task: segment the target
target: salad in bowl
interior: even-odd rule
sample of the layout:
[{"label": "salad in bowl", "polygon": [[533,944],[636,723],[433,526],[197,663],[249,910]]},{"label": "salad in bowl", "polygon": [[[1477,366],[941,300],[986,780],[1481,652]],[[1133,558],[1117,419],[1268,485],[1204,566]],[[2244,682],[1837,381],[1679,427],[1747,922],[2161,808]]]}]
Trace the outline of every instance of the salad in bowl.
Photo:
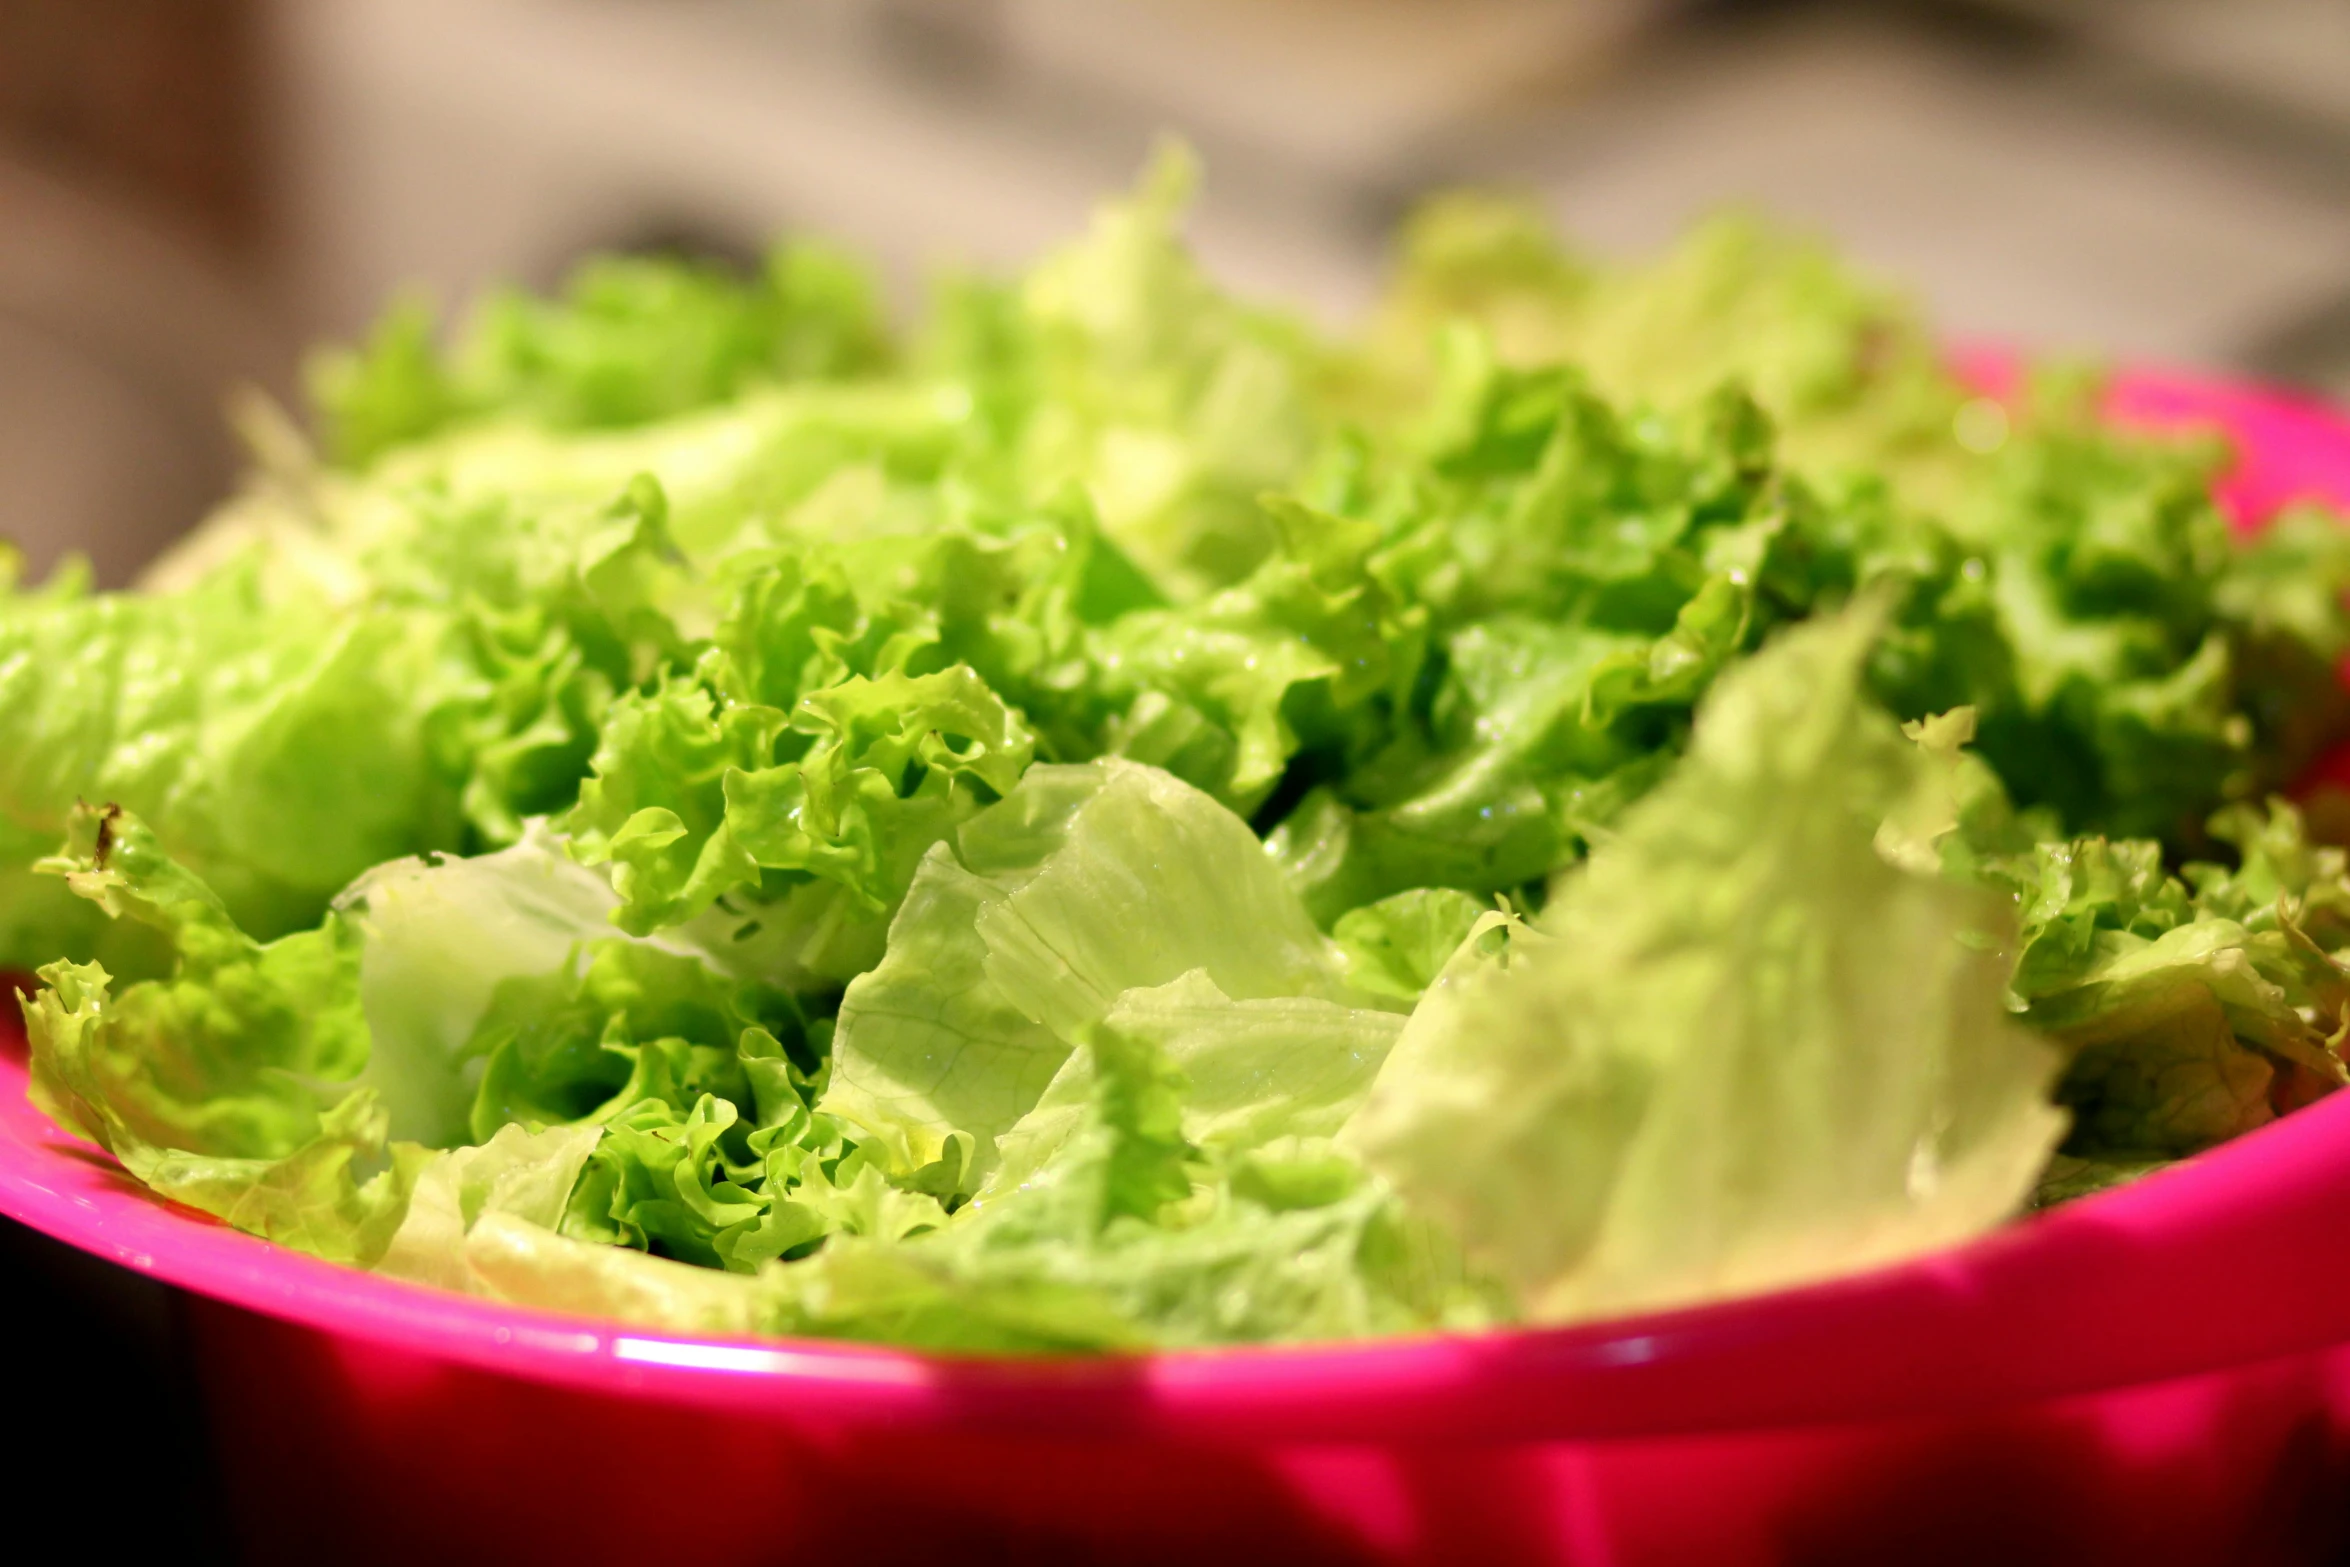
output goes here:
[{"label": "salad in bowl", "polygon": [[0,589],[0,968],[22,971],[33,1102],[166,1199],[324,1258],[482,1297],[695,1333],[856,1338],[958,1352],[1055,1352],[1317,1340],[1585,1320],[1798,1284],[1916,1255],[2190,1157],[2335,1091],[2350,1017],[2350,877],[2327,799],[2286,793],[2349,728],[2350,533],[2309,507],[2239,537],[2210,496],[2224,449],[2108,427],[2091,373],[2051,367],[2000,399],[1961,381],[1912,312],[1805,239],[1725,219],[1643,269],[1591,265],[1509,201],[1451,197],[1415,218],[1373,318],[1343,337],[1219,291],[1179,239],[1193,171],[1177,153],[1025,276],[944,280],[915,331],[894,329],[869,274],[828,248],[784,245],[753,275],[646,257],[589,262],[557,298],[490,297],[449,341],[414,302],[315,365],[309,427],[255,404],[246,488],[128,592],[94,592],[74,569]]}]

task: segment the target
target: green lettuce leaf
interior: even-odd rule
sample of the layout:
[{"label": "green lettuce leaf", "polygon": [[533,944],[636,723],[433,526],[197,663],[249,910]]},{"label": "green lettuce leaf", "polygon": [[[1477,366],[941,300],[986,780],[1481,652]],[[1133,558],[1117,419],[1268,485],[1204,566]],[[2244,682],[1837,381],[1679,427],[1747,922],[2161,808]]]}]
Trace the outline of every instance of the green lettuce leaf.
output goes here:
[{"label": "green lettuce leaf", "polygon": [[[896,1188],[852,1152],[829,1168],[812,1146],[783,1210],[825,1209],[827,1222],[785,1260],[726,1258],[732,1276],[584,1239],[568,1217],[551,1219],[552,1169],[583,1157],[571,1134],[506,1129],[483,1148],[442,1155],[426,1171],[384,1268],[498,1298],[694,1331],[815,1333],[986,1352],[1139,1348],[1151,1343],[1335,1337],[1444,1319],[1467,1323],[1483,1307],[1439,1242],[1403,1218],[1354,1163],[1326,1147],[1269,1146],[1227,1171],[1184,1133],[1196,1114],[1191,1076],[1153,1036],[1168,1033],[1167,1008],[1149,991],[1128,999],[1147,1026],[1088,1030],[1086,1090],[1062,1137],[1019,1189],[998,1191],[948,1216],[935,1201]],[[1225,1002],[1196,974],[1173,986],[1181,1035],[1235,1011],[1260,1035],[1272,1006]],[[728,1128],[696,1115],[665,1154],[671,1171],[694,1169],[699,1149],[724,1149]],[[638,1211],[708,1203],[722,1194],[679,1179],[642,1193]],[[1208,1123],[1234,1124],[1230,1101],[1252,1098],[1245,1069],[1206,1095]],[[1188,1055],[1210,1084],[1220,1076],[1214,1040]],[[583,1184],[625,1131],[614,1125],[593,1148]],[[1398,1025],[1393,1016],[1370,1013],[1381,1046]],[[1286,1086],[1278,1073],[1266,1104],[1296,1090],[1295,1064]],[[1358,1098],[1377,1053],[1342,1092]]]},{"label": "green lettuce leaf", "polygon": [[[2238,846],[2236,866],[2193,861],[2171,876],[2154,841],[2054,840],[2019,851],[1970,855],[1969,877],[2010,892],[2021,914],[2022,938],[2011,988],[2022,1017],[2072,1053],[2059,1098],[2075,1113],[2065,1152],[2084,1159],[2145,1161],[2181,1157],[2247,1131],[2331,1091],[2346,1080],[2338,1049],[2350,1020],[2350,972],[2338,955],[2350,930],[2350,881],[2342,851],[2308,844],[2298,812],[2280,800],[2267,811],[2234,807],[2213,820],[2214,836]],[[1987,838],[1997,823],[1978,823],[1970,835]]]},{"label": "green lettuce leaf", "polygon": [[778,1331],[777,1313],[767,1306],[753,1280],[630,1249],[570,1238],[519,1215],[490,1209],[481,1213],[464,1235],[463,1256],[466,1284],[472,1292],[521,1305],[612,1321],[730,1339]]},{"label": "green lettuce leaf", "polygon": [[741,280],[715,265],[680,259],[601,256],[573,273],[559,301],[502,291],[486,300],[454,353],[444,356],[434,344],[432,312],[413,297],[390,312],[361,349],[320,353],[309,366],[310,389],[336,458],[362,468],[384,452],[463,421],[516,413],[557,429],[636,425],[724,401],[759,380],[829,379],[870,373],[885,366],[892,353],[875,286],[858,265],[820,246],[779,246],[755,276]]},{"label": "green lettuce leaf", "polygon": [[2051,1207],[2124,1185],[2169,1167],[2173,1161],[2156,1158],[2085,1158],[2059,1153],[2052,1158],[2033,1196],[2031,1205],[2036,1209]]},{"label": "green lettuce leaf", "polygon": [[1412,698],[1426,657],[1425,614],[1403,607],[1369,572],[1367,558],[1377,531],[1271,496],[1261,508],[1279,532],[1279,542],[1246,581],[1192,604],[1133,612],[1093,639],[1092,655],[1118,685],[1138,688],[1108,739],[1108,749],[1171,770],[1246,815],[1262,804],[1301,751],[1332,753],[1353,762],[1376,750]]},{"label": "green lettuce leaf", "polygon": [[1336,921],[1331,934],[1347,958],[1350,984],[1366,993],[1415,1004],[1457,952],[1488,907],[1467,894],[1448,888],[1415,889],[1350,911]]},{"label": "green lettuce leaf", "polygon": [[1502,1277],[1528,1315],[1554,1321],[1688,1301],[1813,1278],[1942,1246],[1998,1222],[2026,1198],[2064,1123],[2048,1101],[2057,1055],[2005,1019],[1996,899],[1889,863],[1874,846],[1879,823],[1946,771],[1868,705],[1861,676],[1882,610],[1864,610],[1789,633],[1726,678],[1700,716],[1690,759],[1559,892],[1535,929],[1475,940],[1421,1004],[1344,1140]]},{"label": "green lettuce leaf", "polygon": [[[266,938],[316,924],[334,893],[375,864],[425,851],[479,849],[513,841],[525,817],[569,806],[611,696],[686,645],[671,615],[687,610],[659,486],[640,478],[616,497],[519,520],[505,507],[460,506],[429,492],[391,504],[348,560],[315,549],[298,568],[270,569],[276,553],[238,552],[178,594],[91,597],[70,591],[0,598],[0,853],[7,876],[62,837],[76,799],[113,801],[142,816],[242,927]],[[127,974],[159,972],[160,953],[112,937],[105,956]],[[58,954],[56,937],[0,956],[24,967]]]},{"label": "green lettuce leaf", "polygon": [[1077,767],[1035,767],[1010,795],[929,852],[894,923],[882,964],[851,984],[841,1004],[827,1110],[853,1123],[905,1171],[936,1161],[958,1131],[975,1141],[974,1176],[993,1164],[995,1141],[1036,1104],[1084,1031],[1105,1017],[1121,996],[1201,971],[1223,994],[1239,1000],[1296,997],[1350,1000],[1339,953],[1311,922],[1242,821],[1204,795],[1155,768],[1113,759]]},{"label": "green lettuce leaf", "polygon": [[[438,627],[403,616],[355,617],[318,603],[269,604],[249,572],[227,571],[188,595],[164,598],[62,595],[0,599],[0,815],[10,823],[5,839],[52,846],[65,834],[77,799],[117,801],[151,818],[183,859],[213,885],[240,923],[271,936],[314,923],[327,898],[354,875],[381,860],[457,843],[459,820],[456,782],[436,765],[433,712],[460,695],[463,672],[443,663]],[[0,953],[0,963],[24,966],[57,954],[34,949]]]},{"label": "green lettuce leaf", "polygon": [[1474,337],[1457,337],[1418,443],[1424,455],[1399,476],[1353,500],[1383,533],[1368,569],[1396,601],[1421,608],[1436,635],[1427,680],[1336,778],[1310,791],[1273,835],[1274,847],[1320,919],[1418,885],[1512,892],[1540,884],[1608,833],[1615,817],[1661,778],[1685,741],[1690,711],[1716,675],[1774,624],[1849,593],[1857,580],[1890,567],[1849,518],[1837,517],[1775,465],[1772,428],[1750,400],[1732,391],[1703,405],[1688,423],[1623,417],[1566,370],[1509,371]]},{"label": "green lettuce leaf", "polygon": [[[683,937],[635,940],[610,929],[618,896],[538,827],[514,848],[474,860],[394,862],[355,885],[320,927],[259,944],[237,929],[208,888],[156,848],[151,830],[128,812],[82,809],[68,852],[45,864],[110,913],[159,927],[176,954],[171,977],[119,990],[96,965],[51,964],[28,1007],[35,1098],[54,1118],[96,1139],[157,1190],[277,1239],[344,1260],[370,1261],[400,1229],[414,1179],[437,1206],[440,1241],[408,1245],[409,1271],[457,1272],[445,1212],[471,1181],[505,1179],[486,1147],[558,1149],[569,1162],[538,1223],[581,1216],[621,1238],[709,1261],[729,1190],[714,1190],[704,1153],[743,1116],[752,1146],[724,1149],[755,1170],[776,1142],[838,1147],[838,1136],[812,1118],[828,1026],[770,987],[740,980]],[[769,1256],[852,1222],[821,1207],[768,1220]],[[648,1170],[669,1184],[649,1207],[583,1175]],[[585,1133],[553,1144],[500,1142],[507,1128]],[[740,1197],[765,1216],[787,1182]],[[681,1209],[676,1166],[682,1152],[694,1161]],[[785,1148],[787,1179],[799,1176],[798,1152]],[[425,1144],[459,1145],[457,1156],[430,1155]]]},{"label": "green lettuce leaf", "polygon": [[510,1123],[481,1144],[433,1154],[417,1171],[403,1216],[374,1266],[385,1274],[475,1294],[491,1293],[467,1263],[467,1238],[474,1226],[488,1215],[504,1215],[552,1231],[587,1160],[603,1133],[593,1125],[556,1127],[534,1132]]},{"label": "green lettuce leaf", "polygon": [[[56,963],[43,970],[44,989],[22,999],[34,1060],[31,1099],[54,1120],[95,1140],[159,1195],[220,1217],[239,1228],[334,1261],[373,1264],[398,1228],[426,1153],[413,1145],[388,1145],[386,1118],[368,1089],[354,1090],[323,1110],[256,1091],[250,1077],[230,1082],[245,1094],[213,1103],[219,1114],[201,1117],[137,1083],[139,1037],[126,1038],[106,972],[95,965]],[[162,1013],[152,985],[134,986],[121,998],[132,1030],[153,1028]],[[190,1065],[183,1055],[157,1064],[187,1079]],[[157,1142],[159,1137],[182,1137],[196,1147]],[[253,975],[264,987],[284,975]],[[216,1152],[221,1149],[264,1149],[260,1153]]]},{"label": "green lettuce leaf", "polygon": [[117,807],[74,809],[65,851],[41,865],[113,917],[135,920],[164,934],[176,956],[172,976],[109,995],[109,977],[97,965],[52,964],[42,971],[50,985],[79,997],[27,1012],[33,1046],[32,1095],[48,1114],[107,1146],[154,1146],[209,1157],[264,1161],[286,1157],[320,1133],[320,1114],[350,1089],[367,1058],[368,1036],[358,997],[358,942],[340,919],[263,944],[240,931],[212,889],[162,852],[146,823]]},{"label": "green lettuce leaf", "polygon": [[1096,1061],[1103,1049],[1131,1048],[1147,1040],[1150,1060],[1162,1060],[1184,1082],[1174,1125],[1185,1142],[1217,1155],[1240,1155],[1282,1138],[1326,1138],[1338,1130],[1358,1107],[1404,1024],[1395,1013],[1346,1006],[1311,996],[1233,1001],[1204,972],[1196,969],[1165,985],[1127,991],[1093,1027],[1094,1048],[1071,1052],[1031,1109],[999,1139],[1000,1160],[980,1195],[1013,1190],[1035,1177],[1080,1127],[1098,1092]]},{"label": "green lettuce leaf", "polygon": [[1257,566],[1275,543],[1256,496],[1294,477],[1328,420],[1313,395],[1321,354],[1309,333],[1296,321],[1247,307],[1217,290],[1180,241],[1179,226],[1197,179],[1196,164],[1181,148],[1162,148],[1134,196],[1102,205],[1086,238],[1042,262],[994,314],[983,363],[963,363],[985,401],[1014,415],[1015,468],[1025,493],[1042,498],[1074,482],[1088,493],[1112,539],[1178,599],[1237,580]]},{"label": "green lettuce leaf", "polygon": [[338,923],[355,931],[358,946],[357,993],[370,1044],[360,1079],[376,1090],[397,1135],[435,1148],[469,1141],[474,1101],[486,1062],[482,1027],[506,983],[561,973],[582,944],[613,937],[608,917],[619,901],[606,881],[571,861],[541,823],[519,845],[475,859],[396,860],[369,873],[337,898]]},{"label": "green lettuce leaf", "polygon": [[[1083,1039],[1046,1098],[1005,1140],[1006,1162],[988,1188],[951,1221],[895,1247],[842,1239],[772,1275],[786,1328],[962,1349],[1059,1349],[1331,1338],[1482,1319],[1485,1303],[1441,1240],[1399,1213],[1387,1191],[1320,1138],[1263,1139],[1295,1110],[1294,1126],[1335,1125],[1368,1085],[1398,1020],[1311,1000],[1230,1002],[1197,971],[1167,986],[1132,993]],[[1280,1065],[1269,1073],[1248,1044],[1271,1044]]]}]

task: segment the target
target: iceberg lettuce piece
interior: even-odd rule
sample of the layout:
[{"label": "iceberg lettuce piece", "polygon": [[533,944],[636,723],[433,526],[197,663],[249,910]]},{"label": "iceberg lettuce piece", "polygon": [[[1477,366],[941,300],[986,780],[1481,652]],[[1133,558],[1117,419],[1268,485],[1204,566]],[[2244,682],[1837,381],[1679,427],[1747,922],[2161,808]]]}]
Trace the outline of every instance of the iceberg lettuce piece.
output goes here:
[{"label": "iceberg lettuce piece", "polygon": [[[1350,1007],[1316,997],[1278,997],[1234,1002],[1202,971],[1194,970],[1166,985],[1125,991],[1093,1028],[1100,1039],[1146,1040],[1184,1082],[1179,1121],[1183,1139],[1209,1154],[1229,1158],[1282,1138],[1326,1138],[1338,1130],[1360,1105],[1405,1020],[1392,1012]],[[1097,1093],[1096,1049],[1072,1051],[1032,1108],[999,1139],[1000,1163],[979,1195],[982,1204],[1031,1180],[1079,1128]]]},{"label": "iceberg lettuce piece", "polygon": [[490,1291],[466,1263],[468,1234],[486,1216],[499,1213],[551,1231],[557,1225],[582,1168],[603,1133],[592,1124],[532,1130],[510,1123],[480,1145],[437,1152],[418,1168],[402,1219],[373,1266],[386,1274],[479,1295]]},{"label": "iceberg lettuce piece", "polygon": [[517,845],[477,859],[395,860],[368,873],[336,899],[338,914],[359,936],[358,992],[371,1046],[359,1079],[376,1090],[397,1137],[444,1148],[469,1140],[469,1119],[483,1064],[476,1035],[503,983],[565,970],[580,944],[616,937],[609,918],[620,902],[607,880],[572,861],[542,822],[534,822]]},{"label": "iceberg lettuce piece", "polygon": [[1909,742],[1867,701],[1862,675],[1884,611],[1873,605],[1790,632],[1727,675],[1701,712],[1688,760],[1558,892],[1532,929],[1481,933],[1421,1002],[1366,1105],[1340,1137],[1507,1283],[1526,1315],[1549,1322],[1683,1303],[1818,1278],[1948,1245],[2002,1220],[2027,1198],[2065,1123],[2048,1099],[2060,1057],[2007,1017],[2000,941],[2007,916],[1998,897],[1889,863],[1874,842],[1885,817],[1914,818],[1919,794],[1948,796],[1947,763]]},{"label": "iceberg lettuce piece", "polygon": [[827,1111],[852,1122],[906,1172],[940,1158],[957,1131],[975,1140],[974,1177],[995,1163],[995,1141],[1033,1108],[1082,1035],[1128,992],[1168,984],[1195,970],[1232,999],[1306,998],[1352,1004],[1339,951],[1313,924],[1245,823],[1204,794],[1156,768],[1114,758],[1084,765],[1034,767],[1011,794],[929,852],[896,919],[882,964],[850,985],[840,1007]]}]

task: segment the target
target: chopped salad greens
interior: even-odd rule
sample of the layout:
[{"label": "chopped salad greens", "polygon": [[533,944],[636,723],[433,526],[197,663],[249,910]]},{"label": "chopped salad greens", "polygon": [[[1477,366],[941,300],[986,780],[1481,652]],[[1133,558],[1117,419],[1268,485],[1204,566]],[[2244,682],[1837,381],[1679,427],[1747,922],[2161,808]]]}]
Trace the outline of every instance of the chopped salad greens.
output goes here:
[{"label": "chopped salad greens", "polygon": [[34,1099],[163,1196],[316,1255],[494,1298],[693,1330],[842,1336],[964,1351],[1090,1350],[1312,1339],[1589,1318],[1810,1280],[1932,1249],[2231,1139],[2341,1086],[2350,1007],[2350,868],[2277,793],[2350,727],[2350,532],[2307,510],[2237,540],[2209,497],[2217,446],[2105,428],[2088,378],[2046,374],[2010,409],[1970,394],[1908,311],[1807,241],[1725,220],[1639,271],[1587,264],[1511,203],[1454,197],[1416,219],[1375,318],[1344,339],[1219,291],[1179,241],[1192,170],[1177,153],[1023,278],[956,278],[905,336],[852,261],[791,244],[752,277],[674,260],[593,261],[557,299],[492,298],[453,343],[413,304],[315,367],[315,437],[257,418],[250,483],[134,592],[0,581],[0,967],[27,971]]}]

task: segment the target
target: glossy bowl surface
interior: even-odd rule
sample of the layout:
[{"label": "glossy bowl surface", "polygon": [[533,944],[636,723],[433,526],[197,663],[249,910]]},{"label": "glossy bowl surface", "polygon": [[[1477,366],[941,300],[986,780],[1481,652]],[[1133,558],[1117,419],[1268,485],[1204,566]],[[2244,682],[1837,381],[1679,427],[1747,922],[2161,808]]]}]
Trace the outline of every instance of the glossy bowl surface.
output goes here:
[{"label": "glossy bowl surface", "polygon": [[[2350,1219],[2350,1094],[2340,1095],[2167,1174],[2009,1227],[1961,1251],[1800,1291],[1576,1329],[1122,1359],[974,1361],[831,1343],[702,1340],[490,1304],[320,1263],[163,1204],[26,1105],[20,1034],[0,1038],[0,1213],[187,1291],[221,1439],[252,1551],[291,1559],[333,1545],[351,1559],[639,1559],[671,1539],[730,1560],[785,1560],[852,1549],[869,1560],[976,1559],[1578,1562],[1935,1560],[2300,1561],[2350,1544]],[[2243,453],[2221,496],[2243,526],[2302,495],[2350,504],[2350,424],[2321,407],[2253,389],[2144,373],[2115,386],[2117,419],[2223,428]],[[2004,385],[2003,361],[1984,355],[1966,369],[1990,393]]]}]

